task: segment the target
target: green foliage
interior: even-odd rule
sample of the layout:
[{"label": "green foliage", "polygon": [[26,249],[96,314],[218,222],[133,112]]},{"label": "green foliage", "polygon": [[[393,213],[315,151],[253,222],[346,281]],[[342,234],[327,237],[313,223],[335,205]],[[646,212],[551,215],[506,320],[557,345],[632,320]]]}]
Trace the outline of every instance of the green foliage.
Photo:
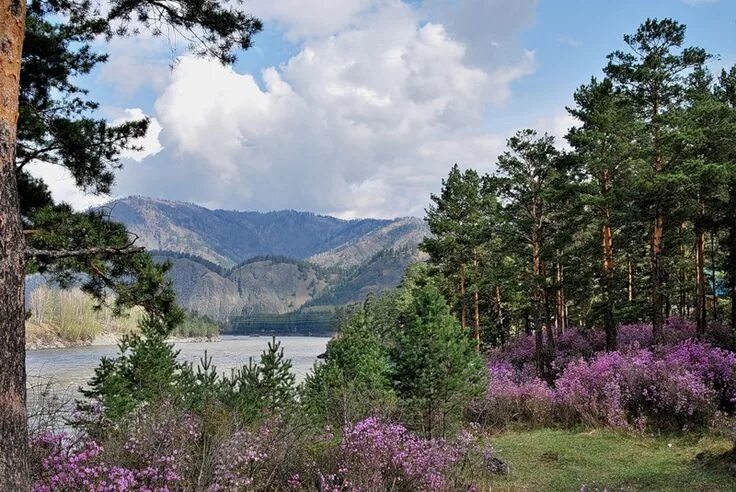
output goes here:
[{"label": "green foliage", "polygon": [[196,313],[187,313],[183,322],[176,326],[172,333],[173,336],[188,338],[205,338],[209,340],[217,337],[220,332],[220,325],[205,315],[200,315]]},{"label": "green foliage", "polygon": [[413,301],[406,315],[406,323],[399,332],[397,344],[391,354],[393,383],[407,420],[431,437],[443,436],[455,429],[461,420],[463,411],[470,400],[483,393],[486,373],[482,359],[473,349],[473,345],[449,310],[446,302],[434,285],[427,285],[412,292]]},{"label": "green foliage", "polygon": [[344,422],[354,422],[364,417],[381,412],[390,412],[395,399],[390,383],[389,374],[388,354],[371,322],[369,310],[364,308],[361,312],[357,313],[342,326],[338,335],[328,343],[324,363],[317,362],[312,373],[308,375],[301,389],[302,402],[308,414],[317,421],[341,426]]},{"label": "green foliage", "polygon": [[223,377],[221,383],[221,398],[226,405],[233,409],[243,418],[247,421],[253,421],[262,420],[270,416],[276,416],[283,415],[287,409],[291,409],[295,401],[295,378],[292,372],[292,364],[290,360],[284,358],[284,353],[280,343],[274,338],[260,357],[260,361],[256,365],[251,358],[247,365],[233,371],[230,377]]},{"label": "green foliage", "polygon": [[141,321],[141,333],[124,336],[119,345],[120,355],[114,358],[103,357],[87,389],[81,389],[85,398],[102,403],[105,410],[105,416],[113,421],[118,420],[145,403],[159,402],[173,397],[177,389],[176,383],[183,366],[177,360],[178,352],[165,339],[163,321],[147,313]]}]

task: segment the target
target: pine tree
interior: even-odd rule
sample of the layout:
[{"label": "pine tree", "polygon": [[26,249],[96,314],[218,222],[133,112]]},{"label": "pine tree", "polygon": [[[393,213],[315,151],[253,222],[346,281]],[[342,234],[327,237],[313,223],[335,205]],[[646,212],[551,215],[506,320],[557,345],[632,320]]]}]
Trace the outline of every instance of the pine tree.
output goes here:
[{"label": "pine tree", "polygon": [[464,405],[472,398],[482,394],[485,380],[485,371],[480,356],[474,351],[472,342],[461,330],[455,317],[451,314],[446,302],[437,288],[430,283],[411,292],[412,302],[406,315],[405,323],[398,336],[398,342],[391,354],[394,387],[408,418],[429,437],[443,437],[454,428],[461,417]]},{"label": "pine tree", "polygon": [[615,302],[616,276],[614,244],[615,229],[620,225],[627,202],[625,196],[634,156],[631,144],[637,134],[635,114],[630,99],[615,89],[609,78],[599,82],[594,77],[589,84],[579,88],[574,95],[576,106],[567,110],[582,123],[570,131],[567,138],[576,151],[587,186],[582,189],[582,198],[592,213],[591,219],[598,222],[600,251],[600,289],[602,301],[603,323],[606,334],[606,346],[609,351],[617,348],[617,322],[615,316]]},{"label": "pine tree", "polygon": [[[519,132],[508,141],[508,150],[498,157],[498,174],[495,178],[496,188],[505,205],[504,210],[513,242],[525,246],[525,255],[530,266],[531,276],[528,283],[532,313],[532,325],[534,330],[538,371],[540,375],[545,373],[548,361],[554,350],[554,335],[546,307],[547,301],[546,271],[548,251],[546,242],[549,238],[551,213],[558,173],[556,168],[559,152],[554,148],[554,138],[547,135],[538,138],[536,131],[527,129]],[[543,339],[545,332],[547,340],[546,348]]]},{"label": "pine tree", "polygon": [[[260,21],[239,10],[233,9],[213,0],[179,0],[164,3],[151,0],[112,0],[107,17],[100,16],[87,0],[34,1],[30,6],[28,59],[22,57],[26,27],[26,0],[1,0],[0,5],[0,43],[4,47],[0,61],[0,82],[4,104],[0,106],[0,250],[4,251],[0,258],[0,363],[4,369],[0,374],[0,490],[25,490],[29,488],[28,476],[25,398],[25,368],[23,287],[27,255],[32,256],[36,265],[75,258],[88,264],[84,271],[93,271],[103,284],[112,279],[109,257],[130,246],[128,238],[122,245],[117,235],[112,244],[106,241],[93,245],[85,240],[83,250],[40,251],[31,238],[28,253],[23,233],[24,220],[34,224],[33,213],[42,205],[50,205],[48,192],[43,184],[24,173],[24,164],[35,158],[49,159],[69,169],[80,187],[100,192],[110,185],[118,152],[145,129],[145,123],[137,122],[113,128],[84,114],[94,108],[69,81],[74,75],[83,74],[103,58],[89,52],[84,44],[100,31],[109,36],[130,34],[133,21],[160,35],[167,24],[191,40],[194,52],[214,57],[225,63],[234,61],[233,49],[250,47],[251,36],[261,28]],[[48,110],[56,107],[65,108],[59,118],[33,113],[34,109]],[[47,14],[61,25],[57,28],[44,20]],[[101,142],[98,146],[83,147],[78,144],[92,141]],[[51,242],[53,231],[48,230],[42,240]],[[155,275],[144,282],[148,288]],[[25,125],[18,130],[19,120]]]},{"label": "pine tree", "polygon": [[481,331],[480,296],[482,247],[486,245],[493,233],[495,210],[497,206],[494,196],[483,191],[483,181],[475,170],[460,171],[456,163],[451,170],[447,179],[443,181],[441,195],[431,195],[432,203],[427,210],[426,220],[433,235],[424,240],[421,247],[430,257],[430,262],[447,275],[459,279],[456,291],[447,294],[458,299],[461,324],[462,329],[466,330],[468,315],[468,306],[472,306],[473,331],[476,342],[476,348],[480,350]]},{"label": "pine tree", "polygon": [[629,51],[615,51],[608,56],[609,62],[604,71],[616,87],[632,100],[643,123],[643,131],[636,142],[644,165],[640,166],[638,183],[644,191],[645,207],[652,224],[649,239],[652,323],[655,340],[661,341],[665,310],[665,299],[664,284],[667,278],[664,243],[667,227],[674,227],[676,223],[668,224],[673,205],[676,201],[681,160],[678,145],[681,141],[682,123],[679,119],[686,92],[686,77],[689,71],[700,68],[710,56],[703,49],[692,47],[681,48],[685,37],[685,26],[670,19],[647,19],[634,34],[624,36],[624,40],[629,47]]}]

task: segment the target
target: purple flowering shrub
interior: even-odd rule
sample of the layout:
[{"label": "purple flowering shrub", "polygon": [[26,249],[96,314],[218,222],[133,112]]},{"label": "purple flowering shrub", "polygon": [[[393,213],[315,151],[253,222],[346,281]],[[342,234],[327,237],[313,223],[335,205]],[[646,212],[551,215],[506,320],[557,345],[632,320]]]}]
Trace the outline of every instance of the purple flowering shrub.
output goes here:
[{"label": "purple flowering shrub", "polygon": [[647,424],[660,428],[686,428],[706,425],[718,408],[732,408],[736,394],[734,371],[736,367],[736,354],[700,342],[687,340],[676,345],[652,350],[644,349],[599,354],[590,360],[581,359],[569,365],[555,383],[555,398],[561,415],[583,423],[628,428],[642,428]]},{"label": "purple flowering shrub", "polygon": [[[621,325],[619,329],[619,351],[604,353],[604,341],[602,332],[569,330],[557,338],[555,357],[552,364],[554,380],[551,387],[534,376],[534,339],[525,335],[500,349],[496,349],[489,354],[489,387],[485,400],[475,403],[471,416],[489,425],[504,426],[514,421],[536,426],[554,420],[568,424],[602,425],[626,429],[661,428],[689,428],[706,426],[717,410],[732,412],[736,406],[736,354],[706,342],[694,340],[695,327],[692,322],[678,318],[669,318],[664,328],[664,342],[654,347],[650,324]],[[716,336],[718,326],[711,326],[706,334],[709,341]]]},{"label": "purple flowering shrub", "polygon": [[446,476],[459,457],[457,451],[443,440],[417,437],[400,424],[387,423],[373,417],[369,417],[353,425],[347,425],[343,430],[343,438],[338,451],[338,469],[332,473],[320,473],[321,489],[327,491],[400,490],[444,490],[446,483]]},{"label": "purple flowering shrub", "polygon": [[[343,427],[343,438],[334,455],[333,468],[328,471],[324,469],[318,471],[319,490],[327,492],[348,491],[382,491],[386,490],[407,491],[471,490],[471,484],[485,473],[504,473],[508,471],[505,463],[497,458],[493,449],[479,432],[479,428],[473,426],[460,432],[454,441],[424,438],[410,432],[401,424],[388,422],[374,417],[369,417],[357,423]],[[473,470],[473,477],[468,477],[468,470]]]},{"label": "purple flowering shrub", "polygon": [[297,431],[281,421],[276,420],[263,423],[256,429],[249,430],[243,429],[231,433],[220,445],[216,453],[215,463],[212,479],[212,485],[207,489],[211,492],[258,489],[265,490],[302,489],[302,480],[314,474],[314,459],[319,453],[303,455],[313,443],[326,444],[332,439],[329,434],[315,435],[305,439]]},{"label": "purple flowering shrub", "polygon": [[172,419],[172,413],[167,411],[164,418],[157,414],[146,414],[120,434],[103,443],[84,434],[77,436],[70,433],[58,433],[44,432],[33,437],[30,444],[34,491],[79,490],[110,491],[160,491],[190,489],[194,483],[190,477],[195,474],[201,432],[198,424],[190,415]]},{"label": "purple flowering shrub", "polygon": [[548,424],[552,419],[554,403],[554,395],[552,389],[542,380],[534,376],[526,376],[514,370],[510,363],[490,361],[488,364],[489,382],[485,398],[477,400],[469,410],[471,419],[495,427],[504,427],[513,422],[522,422],[535,426]]}]

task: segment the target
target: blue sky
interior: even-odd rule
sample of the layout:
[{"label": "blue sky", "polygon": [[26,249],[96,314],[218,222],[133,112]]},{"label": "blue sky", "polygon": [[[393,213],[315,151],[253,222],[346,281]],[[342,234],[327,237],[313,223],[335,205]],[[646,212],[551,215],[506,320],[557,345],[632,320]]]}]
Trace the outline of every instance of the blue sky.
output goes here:
[{"label": "blue sky", "polygon": [[[112,196],[139,194],[194,202],[213,207],[266,210],[292,208],[349,217],[419,215],[453,162],[489,172],[505,141],[515,130],[529,126],[561,136],[573,122],[564,112],[576,87],[601,73],[608,52],[625,48],[622,38],[648,17],[671,17],[688,25],[687,44],[701,46],[720,56],[710,64],[714,70],[736,64],[736,0],[621,0],[617,1],[539,0],[246,0],[246,9],[263,19],[266,29],[255,37],[255,48],[242,54],[233,68],[191,57],[180,48],[172,70],[172,46],[183,44],[175,39],[131,38],[99,46],[110,53],[110,62],[82,81],[101,103],[102,113],[112,120],[148,115],[154,121],[143,153],[128,156]],[[50,181],[55,194],[81,208],[110,198],[77,194],[59,170],[39,163],[36,171]]]}]

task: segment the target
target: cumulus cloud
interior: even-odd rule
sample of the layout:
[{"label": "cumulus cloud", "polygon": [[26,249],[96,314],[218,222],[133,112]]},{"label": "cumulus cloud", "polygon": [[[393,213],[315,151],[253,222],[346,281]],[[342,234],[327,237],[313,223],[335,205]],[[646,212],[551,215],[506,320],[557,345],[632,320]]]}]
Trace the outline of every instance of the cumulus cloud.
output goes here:
[{"label": "cumulus cloud", "polygon": [[[131,146],[140,147],[140,150],[127,150],[120,154],[123,159],[129,159],[140,162],[147,157],[154,155],[164,149],[159,140],[159,136],[163,128],[156,118],[150,118],[147,132],[145,136],[139,139],[135,139],[131,142]],[[122,116],[113,120],[112,124],[117,125],[129,121],[141,120],[147,117],[143,110],[139,108],[129,108],[124,110]]]},{"label": "cumulus cloud", "polygon": [[266,21],[273,21],[280,25],[286,32],[288,39],[295,41],[306,38],[330,35],[352,25],[357,17],[364,12],[378,8],[385,1],[366,0],[252,0],[248,4],[248,9],[253,15]]},{"label": "cumulus cloud", "polygon": [[[534,70],[534,54],[519,47],[512,54],[487,58],[469,56],[475,47],[454,37],[444,24],[425,21],[424,12],[398,0],[361,10],[339,33],[318,37],[319,27],[293,24],[294,33],[308,33],[317,36],[304,41],[300,52],[280,66],[267,69],[258,77],[240,73],[211,61],[184,56],[175,67],[170,82],[156,102],[156,114],[163,128],[160,136],[166,150],[121,174],[119,192],[142,193],[232,208],[292,208],[313,210],[347,217],[421,214],[429,196],[453,163],[489,170],[506,139],[483,130],[488,111],[505,103],[510,96],[510,83]],[[500,33],[498,39],[511,44],[509,30]]]},{"label": "cumulus cloud", "polygon": [[98,195],[86,193],[77,187],[74,179],[66,169],[58,165],[37,161],[33,161],[27,167],[30,173],[34,176],[42,178],[49,188],[55,201],[68,203],[77,210],[85,210],[90,207],[100,205],[108,201],[110,197],[106,195]]},{"label": "cumulus cloud", "polygon": [[[34,176],[42,178],[49,188],[55,201],[68,203],[77,210],[85,210],[90,207],[100,205],[110,200],[110,196],[106,195],[88,193],[78,188],[74,179],[70,172],[63,167],[58,165],[39,161],[33,161],[28,166],[29,172]],[[151,118],[146,136],[132,142],[137,146],[143,147],[141,151],[125,151],[121,154],[121,158],[140,162],[147,157],[155,155],[163,149],[158,139],[162,128],[157,119]],[[120,112],[120,116],[113,120],[111,124],[119,124],[126,121],[143,119],[148,116],[139,108],[129,108]]]}]

